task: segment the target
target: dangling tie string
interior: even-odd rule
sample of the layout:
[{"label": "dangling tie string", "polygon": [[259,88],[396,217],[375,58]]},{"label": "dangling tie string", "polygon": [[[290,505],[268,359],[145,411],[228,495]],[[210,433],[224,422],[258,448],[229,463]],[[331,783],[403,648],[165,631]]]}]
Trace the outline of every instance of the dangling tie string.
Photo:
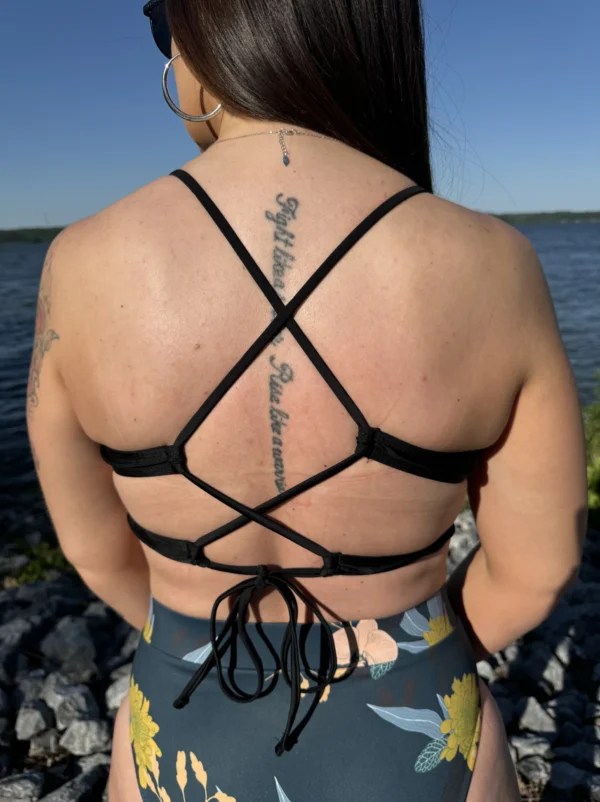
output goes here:
[{"label": "dangling tie string", "polygon": [[[227,697],[237,702],[246,703],[268,694],[275,686],[279,675],[276,671],[268,687],[264,688],[264,666],[246,628],[247,613],[255,592],[270,585],[280,594],[288,610],[288,621],[282,641],[279,658],[279,667],[290,690],[290,705],[284,733],[275,748],[278,757],[291,749],[297,741],[299,727],[293,730],[301,700],[301,660],[298,633],[298,605],[296,596],[310,609],[324,629],[326,636],[323,644],[327,668],[322,677],[307,669],[307,673],[316,685],[306,689],[306,693],[320,693],[330,684],[346,678],[353,670],[358,661],[358,649],[350,649],[353,653],[351,665],[342,677],[335,678],[337,664],[334,639],[331,628],[315,602],[306,595],[302,589],[281,572],[261,566],[257,575],[238,584],[220,595],[216,600],[211,613],[210,630],[211,654],[193,676],[173,703],[175,708],[180,709],[188,703],[191,696],[210,671],[215,666],[220,687]],[[234,683],[228,684],[223,671],[222,658],[238,635],[248,653],[257,672],[257,688],[252,694],[238,688]],[[217,612],[221,602],[235,595],[230,612],[217,634]],[[271,652],[275,654],[272,645],[268,642]]]}]

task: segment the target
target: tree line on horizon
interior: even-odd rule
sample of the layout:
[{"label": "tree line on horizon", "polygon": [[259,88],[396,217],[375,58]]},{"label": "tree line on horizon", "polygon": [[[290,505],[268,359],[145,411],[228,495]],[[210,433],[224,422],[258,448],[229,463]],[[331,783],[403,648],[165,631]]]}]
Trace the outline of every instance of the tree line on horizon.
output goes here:
[{"label": "tree line on horizon", "polygon": [[[494,216],[512,225],[530,224],[585,223],[600,223],[600,212],[558,212],[494,214]],[[14,243],[22,242],[27,243],[38,243],[51,242],[64,228],[62,227],[0,229],[0,244],[9,242]]]}]

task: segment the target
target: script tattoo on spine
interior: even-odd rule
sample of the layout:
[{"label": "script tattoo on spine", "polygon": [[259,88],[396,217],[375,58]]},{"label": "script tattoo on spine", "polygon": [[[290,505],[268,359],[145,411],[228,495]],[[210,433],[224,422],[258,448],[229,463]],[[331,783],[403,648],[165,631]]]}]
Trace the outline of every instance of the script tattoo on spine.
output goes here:
[{"label": "script tattoo on spine", "polygon": [[54,341],[60,339],[56,331],[50,327],[50,302],[52,275],[52,263],[54,255],[55,245],[54,243],[48,252],[43,269],[38,299],[34,339],[27,393],[28,412],[32,412],[39,405],[39,395],[40,379],[44,356],[50,349]]},{"label": "script tattoo on spine", "polygon": [[[268,357],[271,368],[269,379],[269,414],[272,442],[272,451],[275,486],[280,494],[286,489],[286,482],[284,456],[284,429],[288,425],[290,416],[283,406],[285,385],[294,380],[294,371],[288,362],[277,363],[277,349],[284,339],[283,330],[270,343],[271,350]],[[290,229],[290,224],[297,219],[298,201],[295,197],[286,197],[282,192],[275,197],[277,208],[276,212],[266,211],[264,216],[274,226],[273,230],[274,244],[273,248],[272,283],[281,301],[285,303],[286,273],[292,267],[295,257],[291,252],[295,244],[295,235]],[[276,316],[276,311],[272,309],[272,318]]]}]

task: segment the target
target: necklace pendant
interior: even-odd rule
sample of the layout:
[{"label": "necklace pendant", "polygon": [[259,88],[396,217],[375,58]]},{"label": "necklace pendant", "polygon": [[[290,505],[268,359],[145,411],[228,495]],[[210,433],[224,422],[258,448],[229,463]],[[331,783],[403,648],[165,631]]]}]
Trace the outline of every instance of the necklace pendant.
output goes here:
[{"label": "necklace pendant", "polygon": [[288,155],[284,155],[283,158],[283,163],[286,167],[287,166],[290,164],[290,160]]}]

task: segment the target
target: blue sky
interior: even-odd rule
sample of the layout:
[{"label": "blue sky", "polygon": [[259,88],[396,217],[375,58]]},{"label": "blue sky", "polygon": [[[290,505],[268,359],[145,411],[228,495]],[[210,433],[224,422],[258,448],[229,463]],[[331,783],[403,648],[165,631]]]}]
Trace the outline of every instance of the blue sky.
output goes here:
[{"label": "blue sky", "polygon": [[[597,43],[600,29],[599,0],[501,0],[424,0],[428,31],[430,88],[437,187],[441,194],[467,206],[488,211],[600,210],[600,50]],[[152,43],[148,22],[141,13],[143,0],[62,0],[4,1],[1,12],[2,44],[0,52],[0,228],[66,224],[97,211],[150,180],[173,169],[198,153],[178,120],[165,105],[159,88],[163,59]]]}]

